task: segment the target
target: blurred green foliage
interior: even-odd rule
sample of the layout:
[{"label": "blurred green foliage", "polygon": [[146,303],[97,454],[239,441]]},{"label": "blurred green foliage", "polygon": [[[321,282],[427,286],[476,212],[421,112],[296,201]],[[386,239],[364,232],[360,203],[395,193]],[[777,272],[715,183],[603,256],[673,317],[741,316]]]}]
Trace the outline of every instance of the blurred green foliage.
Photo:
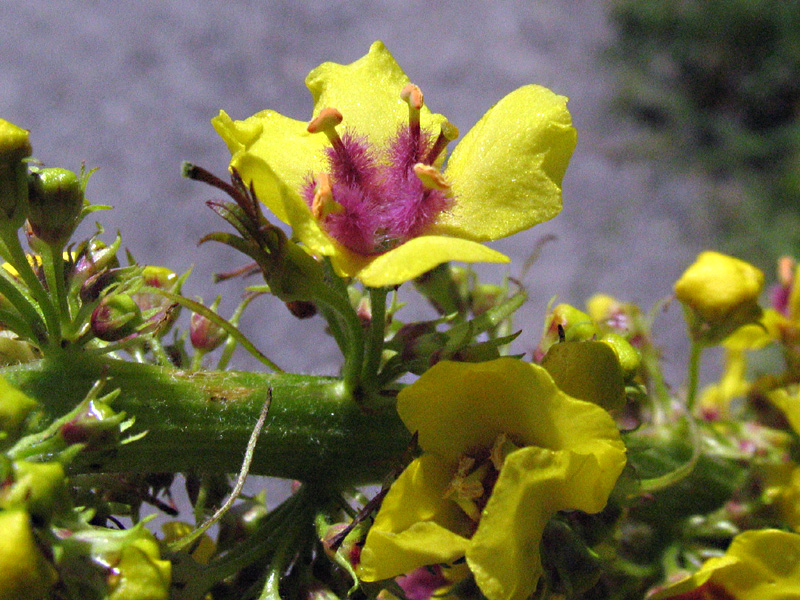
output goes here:
[{"label": "blurred green foliage", "polygon": [[666,157],[688,169],[698,169],[708,175],[710,203],[703,218],[713,218],[717,236],[728,243],[728,249],[762,254],[765,266],[781,253],[798,253],[800,239],[800,2],[793,0],[611,0],[608,16],[617,36],[607,54],[618,68],[619,86],[614,108],[635,119],[649,134],[646,147],[659,159]]}]

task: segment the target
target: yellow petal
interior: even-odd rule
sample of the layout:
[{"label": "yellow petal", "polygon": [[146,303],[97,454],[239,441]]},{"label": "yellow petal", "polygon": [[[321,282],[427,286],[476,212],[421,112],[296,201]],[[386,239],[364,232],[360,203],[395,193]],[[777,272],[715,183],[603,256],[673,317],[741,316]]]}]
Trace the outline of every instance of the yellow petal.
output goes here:
[{"label": "yellow petal", "polygon": [[509,262],[508,257],[492,249],[477,243],[462,239],[438,236],[422,236],[414,238],[394,249],[371,260],[357,275],[364,285],[373,288],[397,285],[410,280],[445,262],[452,261],[469,262],[487,262],[502,263]]},{"label": "yellow petal", "polygon": [[678,597],[700,587],[708,582],[720,586],[735,600],[783,600],[800,597],[800,535],[783,531],[769,530],[749,530],[735,537],[724,557],[707,560],[697,573],[650,596],[648,600],[664,600]]},{"label": "yellow petal", "polygon": [[539,548],[542,532],[548,520],[559,510],[579,509],[588,512],[597,512],[603,508],[621,469],[607,470],[603,460],[592,454],[581,454],[568,451],[553,451],[530,447],[526,447],[512,453],[507,457],[488,503],[483,512],[479,526],[466,553],[467,561],[482,592],[491,600],[521,600],[528,597],[535,589],[542,571]]},{"label": "yellow petal", "polygon": [[518,445],[530,445],[553,450],[566,449],[581,451],[601,446],[614,449],[614,467],[621,469],[625,462],[624,447],[615,424],[606,411],[596,405],[569,397],[557,388],[548,372],[541,367],[510,358],[499,359],[481,363],[460,363],[443,361],[433,366],[414,383],[400,392],[398,399],[398,412],[409,430],[419,432],[419,442],[422,449],[451,460],[477,447],[489,447],[502,432]]},{"label": "yellow petal", "polygon": [[452,562],[464,556],[468,543],[466,518],[454,503],[444,498],[444,492],[453,474],[454,466],[429,453],[413,461],[395,482],[384,499],[379,512],[369,532],[361,554],[361,561],[358,568],[359,577],[366,581],[374,581],[396,576],[426,565]]},{"label": "yellow petal", "polygon": [[[377,41],[372,44],[367,55],[348,65],[326,62],[313,69],[306,78],[306,83],[314,99],[314,117],[325,107],[337,108],[344,117],[342,127],[351,129],[359,135],[380,146],[396,134],[398,126],[408,122],[408,105],[401,99],[400,92],[410,81],[406,75],[382,42]],[[421,127],[438,134],[440,124],[447,120],[441,115],[433,114],[424,105],[420,114]]]},{"label": "yellow petal", "polygon": [[674,289],[678,299],[697,313],[702,319],[711,323],[727,319],[740,308],[757,302],[764,284],[764,274],[752,265],[736,258],[713,251],[706,251],[699,254],[695,262],[690,265],[675,284]]},{"label": "yellow petal", "polygon": [[[270,167],[282,182],[298,195],[309,176],[326,169],[327,161],[323,149],[329,145],[326,136],[309,134],[306,130],[307,122],[292,119],[270,110],[265,110],[254,115],[243,121],[234,121],[223,111],[211,121],[215,129],[226,142],[231,153],[246,152],[258,158]],[[250,181],[246,173],[241,173],[245,183],[249,185]]]},{"label": "yellow petal", "polygon": [[456,147],[448,163],[445,176],[450,183],[457,202],[450,211],[441,215],[431,232],[457,236],[478,241],[492,240],[507,236],[554,217],[561,209],[561,182],[578,138],[566,106],[567,99],[541,86],[529,85],[515,90],[489,110]]}]

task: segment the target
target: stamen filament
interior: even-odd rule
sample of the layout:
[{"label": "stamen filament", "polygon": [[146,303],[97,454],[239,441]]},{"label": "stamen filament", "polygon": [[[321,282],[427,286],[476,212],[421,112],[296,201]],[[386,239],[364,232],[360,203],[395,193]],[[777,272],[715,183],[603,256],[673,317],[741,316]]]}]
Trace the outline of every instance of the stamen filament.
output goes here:
[{"label": "stamen filament", "polygon": [[429,165],[434,163],[434,162],[444,150],[448,143],[458,138],[459,134],[459,131],[457,127],[448,121],[445,121],[441,126],[439,135],[422,162]]},{"label": "stamen filament", "polygon": [[419,87],[413,84],[407,84],[401,91],[401,98],[409,105],[409,129],[416,149],[418,148],[421,130],[420,123],[420,112],[424,102],[423,95]]},{"label": "stamen filament", "polygon": [[344,207],[335,201],[333,197],[331,180],[328,174],[322,173],[316,177],[316,183],[314,191],[314,195],[311,208],[312,214],[317,221],[322,221],[331,213],[338,214],[344,212]]}]

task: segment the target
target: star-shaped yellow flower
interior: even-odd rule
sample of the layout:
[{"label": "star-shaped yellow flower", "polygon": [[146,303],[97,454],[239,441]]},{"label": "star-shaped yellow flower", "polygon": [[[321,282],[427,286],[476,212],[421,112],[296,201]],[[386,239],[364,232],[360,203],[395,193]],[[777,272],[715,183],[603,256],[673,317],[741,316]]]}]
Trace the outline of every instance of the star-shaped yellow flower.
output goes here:
[{"label": "star-shaped yellow flower", "polygon": [[602,510],[626,462],[625,449],[616,426],[606,411],[594,404],[569,397],[557,388],[544,368],[508,357],[482,363],[439,362],[399,395],[398,410],[406,426],[419,434],[419,443],[424,452],[396,480],[384,500],[362,550],[359,574],[366,582],[390,578],[428,564],[449,564],[464,557],[480,589],[491,600],[520,600],[532,593],[542,572],[539,547],[544,526],[557,511],[576,509],[591,513]]},{"label": "star-shaped yellow flower", "polygon": [[491,108],[456,147],[443,170],[447,145],[459,132],[442,116],[428,111],[420,89],[413,85],[382,43],[374,42],[368,54],[350,65],[325,63],[311,71],[306,80],[315,102],[312,122],[297,121],[267,109],[243,121],[233,121],[224,111],[211,121],[232,152],[231,165],[277,217],[292,226],[294,236],[318,257],[329,257],[340,275],[357,278],[370,287],[397,285],[450,260],[469,262],[507,262],[509,258],[479,243],[511,235],[555,216],[561,209],[561,182],[577,139],[564,98],[540,86],[527,85],[511,93]]},{"label": "star-shaped yellow flower", "polygon": [[791,598],[800,598],[800,535],[783,531],[767,529],[747,531],[735,537],[725,555],[707,560],[697,573],[648,596],[648,600],[698,600],[702,598],[726,600],[787,600]]}]

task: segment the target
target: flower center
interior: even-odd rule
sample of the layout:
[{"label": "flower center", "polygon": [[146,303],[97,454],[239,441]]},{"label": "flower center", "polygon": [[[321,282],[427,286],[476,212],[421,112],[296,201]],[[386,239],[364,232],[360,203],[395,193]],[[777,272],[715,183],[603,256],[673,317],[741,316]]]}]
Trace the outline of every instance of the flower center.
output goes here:
[{"label": "flower center", "polygon": [[344,121],[341,113],[334,108],[325,108],[307,125],[310,133],[324,133],[332,145],[326,149],[328,172],[311,175],[303,190],[303,195],[315,218],[329,235],[354,252],[366,256],[381,254],[423,233],[441,212],[451,207],[453,202],[450,186],[433,163],[439,158],[449,142],[458,136],[457,128],[448,122],[444,122],[436,139],[420,127],[420,114],[423,104],[423,95],[417,86],[410,84],[401,91],[401,97],[409,106],[408,124],[400,128],[384,147],[377,147],[356,132],[346,129],[340,137],[336,128]]},{"label": "flower center", "polygon": [[506,457],[512,452],[522,447],[513,442],[504,434],[500,434],[496,439],[491,449],[481,449],[464,454],[460,458],[454,475],[444,493],[444,497],[453,500],[473,522],[476,529],[482,510],[486,505],[496,483]]}]

